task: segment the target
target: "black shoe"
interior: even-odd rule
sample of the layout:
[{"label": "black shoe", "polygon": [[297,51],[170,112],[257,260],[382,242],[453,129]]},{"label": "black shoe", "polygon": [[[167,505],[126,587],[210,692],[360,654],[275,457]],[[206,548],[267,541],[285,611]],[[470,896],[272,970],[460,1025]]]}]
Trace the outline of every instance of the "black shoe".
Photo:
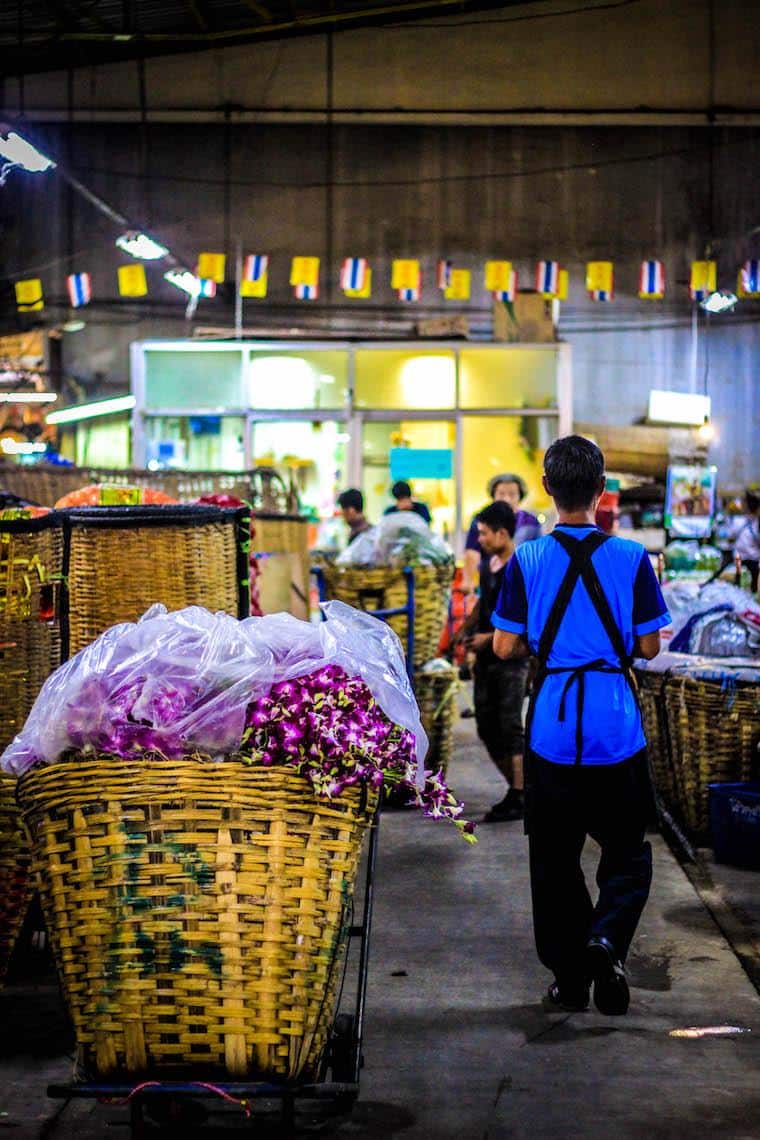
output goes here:
[{"label": "black shoe", "polygon": [[543,1008],[549,1012],[582,1012],[588,1009],[589,1003],[589,988],[581,986],[568,990],[561,990],[558,983],[554,981],[542,999]]},{"label": "black shoe", "polygon": [[603,1014],[610,1016],[625,1015],[629,1006],[630,994],[624,968],[608,939],[600,936],[591,938],[587,944],[586,955],[589,976],[593,981],[593,994],[595,1007]]},{"label": "black shoe", "polygon": [[482,823],[505,822],[522,820],[524,816],[524,796],[522,790],[510,789],[504,799],[492,807],[483,818]]},{"label": "black shoe", "polygon": [[460,714],[461,718],[470,719],[475,717],[475,711],[472,707],[468,707],[461,710]]}]

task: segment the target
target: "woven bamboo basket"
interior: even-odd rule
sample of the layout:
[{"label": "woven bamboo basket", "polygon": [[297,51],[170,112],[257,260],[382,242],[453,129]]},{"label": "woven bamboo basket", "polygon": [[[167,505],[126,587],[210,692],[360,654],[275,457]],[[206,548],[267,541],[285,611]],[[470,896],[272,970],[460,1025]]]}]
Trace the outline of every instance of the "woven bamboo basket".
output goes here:
[{"label": "woven bamboo basket", "polygon": [[287,1079],[318,1073],[334,1014],[362,840],[376,808],[376,795],[354,787],[330,802],[317,799],[306,779],[287,769],[259,769],[229,757],[222,766],[198,756],[175,761],[148,757],[136,763],[104,756],[76,757],[30,771],[19,780],[19,797],[32,840],[34,871],[38,874],[46,923],[76,1036],[79,1074],[186,1072]]},{"label": "woven bamboo basket", "polygon": [[15,798],[16,779],[0,772],[0,986],[5,976],[12,951],[24,920],[31,897],[31,881],[29,873],[31,854],[27,838],[21,826],[21,814]]},{"label": "woven bamboo basket", "polygon": [[453,754],[453,731],[457,707],[456,698],[459,686],[458,671],[453,666],[449,669],[432,672],[417,671],[414,675],[414,690],[420,711],[422,724],[429,740],[429,748],[425,763],[426,768],[435,772],[440,768],[445,774]]},{"label": "woven bamboo basket", "polygon": [[[388,566],[371,567],[333,565],[323,567],[325,587],[328,598],[340,600],[361,610],[390,609],[405,606],[407,601],[406,580],[402,569]],[[436,656],[441,635],[447,621],[454,567],[449,564],[438,566],[420,566],[414,568],[415,592],[414,637],[413,668],[418,669],[427,661]],[[406,646],[408,636],[408,622],[405,614],[389,618],[389,623]]]},{"label": "woven bamboo basket", "polygon": [[664,693],[667,723],[681,811],[684,822],[696,839],[709,835],[709,800],[708,785],[712,783],[748,781],[755,772],[760,734],[760,685],[735,679],[729,683],[681,674],[672,673],[667,676]]},{"label": "woven bamboo basket", "polygon": [[[0,521],[0,753],[23,725],[45,679],[61,663],[61,637],[59,610],[63,548],[63,540],[60,519],[52,515],[41,519]],[[21,816],[15,797],[16,779],[0,773],[0,983],[4,977],[12,950],[25,916],[31,895],[31,882],[28,872],[30,856],[27,838],[21,827]]]},{"label": "woven bamboo basket", "polygon": [[674,765],[670,747],[664,692],[668,673],[642,669],[634,669],[647,745],[647,751],[653,784],[658,794],[668,808],[680,810],[681,794],[678,771]]},{"label": "woven bamboo basket", "polygon": [[242,553],[240,524],[241,512],[208,506],[111,507],[76,509],[62,512],[69,528],[68,549],[68,653],[73,655],[111,626],[120,622],[137,620],[151,604],[161,602],[171,611],[193,604],[243,617],[249,611],[247,554]]}]

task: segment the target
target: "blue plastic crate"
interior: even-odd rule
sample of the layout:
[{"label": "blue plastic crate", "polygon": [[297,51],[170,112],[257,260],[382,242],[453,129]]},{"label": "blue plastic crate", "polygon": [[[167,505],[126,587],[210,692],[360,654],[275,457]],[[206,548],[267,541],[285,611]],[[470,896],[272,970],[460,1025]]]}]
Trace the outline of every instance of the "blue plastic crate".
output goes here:
[{"label": "blue plastic crate", "polygon": [[760,871],[760,780],[742,783],[709,784],[709,803],[714,855],[717,862]]}]

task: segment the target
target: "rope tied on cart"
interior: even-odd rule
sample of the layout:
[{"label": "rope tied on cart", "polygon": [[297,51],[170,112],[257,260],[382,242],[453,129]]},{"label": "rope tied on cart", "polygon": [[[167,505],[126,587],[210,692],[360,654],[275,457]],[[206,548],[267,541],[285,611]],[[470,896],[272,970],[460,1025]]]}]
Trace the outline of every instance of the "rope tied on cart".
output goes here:
[{"label": "rope tied on cart", "polygon": [[[188,1085],[194,1088],[206,1090],[218,1096],[222,1099],[238,1106],[244,1111],[246,1118],[251,1118],[251,1106],[248,1100],[235,1097],[230,1094],[224,1089],[212,1083],[200,1081],[188,1081]],[[147,1081],[135,1086],[125,1098],[100,1098],[101,1102],[122,1106],[128,1105],[135,1096],[139,1095],[148,1089],[165,1087],[161,1081]]]}]

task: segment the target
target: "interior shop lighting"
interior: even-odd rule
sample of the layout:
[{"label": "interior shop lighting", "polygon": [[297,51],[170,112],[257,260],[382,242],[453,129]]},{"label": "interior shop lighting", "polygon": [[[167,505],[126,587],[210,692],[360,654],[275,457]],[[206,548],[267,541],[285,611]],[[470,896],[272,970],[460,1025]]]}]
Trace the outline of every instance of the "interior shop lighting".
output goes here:
[{"label": "interior shop lighting", "polygon": [[649,394],[649,401],[647,418],[650,423],[658,423],[674,425],[700,426],[710,419],[711,409],[710,397],[699,394],[652,389]]},{"label": "interior shop lighting", "polygon": [[134,258],[141,260],[156,260],[166,256],[169,250],[147,234],[138,231],[130,230],[116,239],[116,246]]},{"label": "interior shop lighting", "polygon": [[59,411],[49,414],[46,418],[47,424],[64,424],[130,410],[136,405],[136,397],[132,395],[125,395],[68,407]]},{"label": "interior shop lighting", "polygon": [[0,185],[4,184],[10,171],[15,168],[20,168],[31,173],[43,172],[55,167],[56,164],[16,132],[4,125],[0,127],[0,155],[5,160],[0,168]]},{"label": "interior shop lighting", "polygon": [[58,394],[54,392],[40,391],[4,391],[0,392],[0,403],[54,403],[58,398]]},{"label": "interior shop lighting", "polygon": [[704,443],[710,443],[714,438],[716,433],[714,425],[708,416],[706,416],[703,423],[699,427],[697,433],[700,441]]},{"label": "interior shop lighting", "polygon": [[700,303],[701,308],[705,311],[710,313],[717,314],[732,310],[738,301],[738,297],[732,292],[728,290],[716,290]]}]

